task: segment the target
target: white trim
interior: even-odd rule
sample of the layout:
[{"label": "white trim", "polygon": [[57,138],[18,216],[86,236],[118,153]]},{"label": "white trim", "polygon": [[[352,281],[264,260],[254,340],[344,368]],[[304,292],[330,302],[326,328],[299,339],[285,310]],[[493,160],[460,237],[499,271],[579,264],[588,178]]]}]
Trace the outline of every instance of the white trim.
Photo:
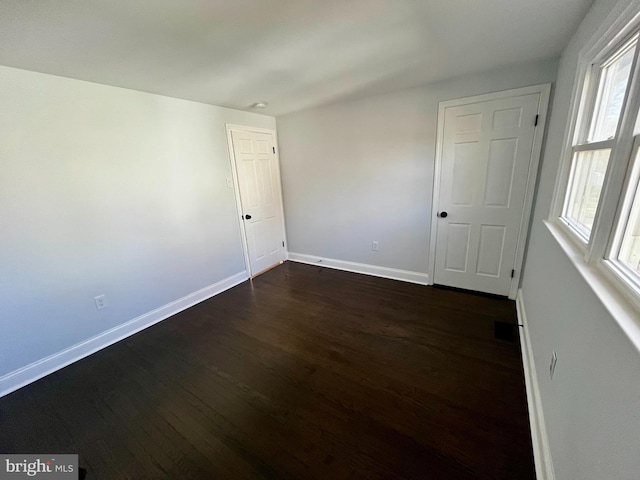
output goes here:
[{"label": "white trim", "polygon": [[614,222],[615,228],[602,258],[609,258],[618,259],[623,241],[625,232],[629,224],[631,211],[634,203],[634,195],[630,194],[635,191],[639,195],[640,193],[640,162],[635,161],[635,156],[640,152],[640,135],[635,135],[630,156],[629,169],[623,189],[623,193],[616,217]]},{"label": "white trim", "polygon": [[527,400],[536,474],[537,480],[554,480],[555,476],[541,400],[535,365],[524,305],[522,290],[519,288],[516,299],[516,306],[518,321],[521,327],[520,332],[521,351],[525,378]]},{"label": "white trim", "polygon": [[612,149],[615,144],[615,140],[604,140],[600,141],[591,143],[578,144],[572,147],[572,153],[584,151],[600,150],[607,149]]},{"label": "white trim", "polygon": [[538,117],[538,124],[535,130],[529,166],[523,209],[516,248],[514,266],[515,274],[511,281],[509,293],[509,298],[515,299],[521,278],[525,249],[533,206],[535,189],[546,124],[551,87],[550,83],[542,84],[452,100],[440,102],[438,110],[435,164],[434,169],[434,180],[429,248],[429,265],[428,274],[431,284],[433,284],[435,273],[435,265],[439,198],[442,155],[442,147],[444,136],[444,115],[447,108],[518,96],[540,93],[537,113]]},{"label": "white trim", "polygon": [[567,220],[562,218],[559,218],[554,221],[549,221],[550,223],[554,223],[558,228],[562,229],[564,233],[574,244],[575,248],[579,249],[586,256],[587,246],[588,242],[581,236]]},{"label": "white trim", "polygon": [[582,102],[583,93],[582,88],[578,89],[577,86],[582,78],[583,83],[588,70],[585,66],[579,67],[576,72],[574,80],[574,91],[571,100],[568,119],[564,134],[564,143],[554,187],[554,193],[552,199],[549,220],[561,217],[566,196],[570,171],[575,129],[578,115],[577,114]]},{"label": "white trim", "polygon": [[233,147],[232,132],[237,131],[262,133],[271,135],[272,139],[272,144],[275,149],[275,159],[280,205],[280,211],[282,219],[282,236],[284,243],[282,261],[286,260],[288,255],[288,241],[285,221],[284,204],[280,167],[279,147],[277,133],[276,129],[271,129],[231,124],[225,124],[227,136],[227,141],[234,185],[234,192],[238,217],[238,223],[241,235],[246,269],[250,276],[253,277],[263,272],[252,272],[250,262],[247,237],[244,223],[242,220],[243,213],[235,155]]},{"label": "white trim", "polygon": [[[555,183],[552,205],[546,225],[554,238],[592,290],[630,339],[636,348],[640,351],[640,323],[637,319],[640,303],[640,295],[633,281],[625,277],[615,265],[615,258],[607,260],[619,247],[622,225],[633,197],[624,195],[632,178],[634,159],[633,154],[637,138],[634,134],[637,112],[640,107],[640,80],[633,74],[628,85],[615,139],[587,145],[572,145],[577,141],[584,141],[586,133],[585,126],[588,122],[582,111],[592,106],[597,83],[592,65],[611,54],[640,30],[640,1],[620,0],[593,35],[587,40],[578,55],[571,105],[569,109],[563,147]],[[605,146],[610,143],[611,153],[597,211],[588,241],[581,237],[578,229],[571,227],[563,216],[564,205],[570,186],[569,178],[574,151]],[[636,47],[632,71],[637,73],[640,66],[640,47]]]},{"label": "white trim", "polygon": [[243,128],[233,125],[226,124],[227,143],[229,152],[229,157],[231,166],[233,185],[234,194],[237,213],[237,219],[239,231],[241,236],[241,240],[246,271],[251,275],[250,262],[249,258],[247,238],[244,224],[242,220],[243,214],[237,170],[235,158],[235,154],[233,146],[232,131],[237,128]]},{"label": "white trim", "polygon": [[295,262],[313,265],[362,274],[414,283],[424,285],[429,285],[429,278],[428,274],[424,273],[404,270],[346,261],[310,255],[289,252],[288,256],[288,260]]},{"label": "white trim", "polygon": [[625,265],[620,262],[616,262],[609,260],[603,260],[596,264],[600,271],[612,282],[613,286],[618,288],[619,290],[632,305],[640,312],[640,287],[638,287],[637,280],[633,277],[631,277],[629,269]]},{"label": "white trim", "polygon": [[274,135],[277,131],[275,129],[271,129],[258,127],[254,127],[245,125],[231,124],[225,124],[227,130],[236,130],[241,131],[261,133],[270,134]]},{"label": "white trim", "polygon": [[449,100],[439,102],[439,108],[448,108],[467,105],[506,98],[528,95],[538,93],[542,93],[545,88],[550,88],[551,83],[543,83],[545,84],[540,84],[494,92]]},{"label": "white trim", "polygon": [[531,155],[520,228],[516,249],[514,268],[515,272],[514,278],[512,278],[509,295],[509,299],[515,299],[520,285],[522,274],[525,250],[528,237],[528,233],[531,216],[533,211],[535,187],[536,184],[542,150],[543,141],[546,128],[546,122],[551,88],[551,84],[547,84],[539,85],[540,91],[540,95],[538,108],[539,122],[535,129],[533,146]]},{"label": "white trim", "polygon": [[[611,151],[605,181],[594,220],[592,231],[591,240],[587,250],[587,261],[592,262],[604,257],[613,231],[619,220],[619,213],[618,204],[623,192],[628,170],[633,163],[631,156],[634,142],[633,133],[637,117],[638,107],[640,107],[640,85],[636,75],[630,78],[618,125],[618,130],[614,145]],[[631,72],[638,72],[638,56],[640,52],[640,46],[637,46],[635,53]],[[636,23],[634,28],[639,28],[640,24]]]},{"label": "white trim", "polygon": [[633,21],[640,12],[640,4],[635,0],[620,0],[616,4],[607,17],[600,25],[597,30],[584,45],[579,54],[581,56],[580,60],[597,59],[598,55],[604,50],[611,48],[625,37],[634,29],[633,25]]},{"label": "white trim", "polygon": [[0,377],[0,397],[8,394],[43,377],[92,354],[201,302],[235,286],[249,279],[247,271],[243,271],[144,314],[54,354],[39,360]]},{"label": "white trim", "polygon": [[620,0],[614,7],[608,16],[580,50],[573,85],[573,90],[564,135],[562,152],[554,189],[549,217],[551,221],[561,217],[567,190],[574,144],[580,133],[576,127],[585,128],[584,122],[578,125],[581,116],[584,116],[580,109],[591,94],[590,89],[596,88],[598,78],[586,78],[592,73],[592,61],[602,52],[610,48],[627,35],[635,28],[635,20],[640,11],[640,3],[633,0]]},{"label": "white trim", "polygon": [[436,245],[439,205],[440,188],[440,184],[442,156],[444,133],[444,117],[445,109],[444,104],[440,102],[438,109],[436,141],[436,152],[434,164],[433,189],[431,218],[429,238],[429,242],[428,273],[431,285],[434,281],[435,271]]}]

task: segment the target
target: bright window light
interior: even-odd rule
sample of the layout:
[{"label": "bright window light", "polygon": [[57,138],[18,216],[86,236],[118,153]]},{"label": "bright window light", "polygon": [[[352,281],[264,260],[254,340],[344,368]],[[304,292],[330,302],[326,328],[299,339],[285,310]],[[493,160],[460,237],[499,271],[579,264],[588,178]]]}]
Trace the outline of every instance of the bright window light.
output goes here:
[{"label": "bright window light", "polygon": [[[635,181],[629,190],[629,194],[633,200],[631,206],[629,214],[626,221],[617,260],[622,263],[635,278],[636,282],[640,283],[640,183],[636,175]],[[639,160],[640,153],[636,152],[635,159],[636,165]]]},{"label": "bright window light", "polygon": [[561,217],[565,222],[584,243],[589,243],[600,202],[609,162],[616,139],[619,124],[626,98],[636,53],[637,35],[616,49],[602,61],[592,65],[590,80],[591,87],[586,89],[586,94],[581,107],[582,115],[572,152],[570,171]]},{"label": "bright window light", "polygon": [[585,240],[589,238],[598,205],[611,149],[578,151],[574,155],[572,179],[567,199],[565,217]]},{"label": "bright window light", "polygon": [[614,138],[620,117],[629,79],[635,51],[636,39],[617,52],[601,67],[600,78],[593,116],[591,120],[591,126],[588,138],[590,143]]}]

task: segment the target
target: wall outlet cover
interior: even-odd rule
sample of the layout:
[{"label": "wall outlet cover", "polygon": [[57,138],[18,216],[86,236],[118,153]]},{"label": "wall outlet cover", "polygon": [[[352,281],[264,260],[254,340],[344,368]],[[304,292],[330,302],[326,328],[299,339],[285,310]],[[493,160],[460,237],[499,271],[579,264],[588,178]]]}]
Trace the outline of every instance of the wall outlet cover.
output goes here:
[{"label": "wall outlet cover", "polygon": [[96,309],[99,310],[103,309],[107,307],[106,295],[103,294],[98,296],[94,297],[94,301],[96,306]]},{"label": "wall outlet cover", "polygon": [[550,369],[550,378],[553,379],[554,374],[557,362],[557,354],[555,350],[553,350],[551,357],[549,371]]}]

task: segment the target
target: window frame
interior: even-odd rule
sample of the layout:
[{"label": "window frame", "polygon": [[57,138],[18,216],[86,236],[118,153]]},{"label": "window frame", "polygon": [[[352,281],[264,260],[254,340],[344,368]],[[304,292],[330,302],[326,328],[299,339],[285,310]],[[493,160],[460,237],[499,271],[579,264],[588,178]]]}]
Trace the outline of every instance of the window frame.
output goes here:
[{"label": "window frame", "polygon": [[[563,149],[548,221],[560,230],[563,236],[571,242],[586,267],[596,267],[618,291],[624,295],[636,308],[640,309],[640,281],[627,275],[617,259],[612,258],[619,250],[633,196],[628,192],[633,180],[632,174],[638,174],[639,164],[633,171],[636,148],[640,147],[640,135],[634,133],[640,107],[640,6],[632,4],[618,11],[613,11],[609,19],[584,47],[579,54]],[[575,152],[593,150],[611,148],[608,164],[590,236],[586,238],[563,217],[572,181],[571,174]],[[587,141],[592,126],[600,79],[604,63],[636,36],[638,36],[628,84],[615,136],[611,139],[591,142]]]},{"label": "window frame", "polygon": [[[631,138],[631,147],[623,189],[610,236],[609,241],[606,246],[604,257],[599,261],[605,274],[620,288],[622,292],[636,307],[640,308],[640,276],[631,271],[627,266],[617,259],[622,245],[623,238],[633,203],[636,195],[640,195],[640,156],[640,142],[640,132]],[[629,191],[634,190],[635,195]]]}]

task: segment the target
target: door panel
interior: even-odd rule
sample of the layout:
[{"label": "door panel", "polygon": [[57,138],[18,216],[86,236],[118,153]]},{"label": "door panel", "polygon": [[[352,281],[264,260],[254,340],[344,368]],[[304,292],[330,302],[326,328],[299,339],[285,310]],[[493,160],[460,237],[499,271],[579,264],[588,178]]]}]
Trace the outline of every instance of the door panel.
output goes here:
[{"label": "door panel", "polygon": [[522,107],[518,107],[514,108],[511,108],[499,110],[495,110],[493,113],[492,129],[515,128],[520,128],[521,124],[522,114],[523,110]]},{"label": "door panel", "polygon": [[470,238],[470,224],[459,224],[449,223],[448,236],[446,246],[446,254],[445,269],[449,271],[458,272],[466,272]]},{"label": "door panel", "polygon": [[515,170],[515,166],[518,143],[518,138],[492,140],[490,144],[484,203],[485,207],[509,207],[513,182],[513,174]]},{"label": "door panel", "polygon": [[438,206],[440,212],[446,211],[448,215],[437,219],[436,248],[434,283],[508,296],[522,216],[535,130],[534,122],[540,101],[540,93],[535,93],[448,107],[444,111],[444,121]]},{"label": "door panel", "polygon": [[498,277],[500,273],[500,268],[504,251],[504,244],[506,229],[504,226],[492,225],[480,225],[480,241],[478,249],[478,261],[476,271],[477,274],[487,276]]},{"label": "door panel", "polygon": [[279,178],[271,134],[232,130],[232,140],[240,193],[240,197],[243,215],[243,226],[246,233],[250,272],[252,277],[284,260],[283,233],[283,220],[282,215]]},{"label": "door panel", "polygon": [[476,185],[476,181],[478,174],[478,164],[475,160],[479,153],[479,146],[478,142],[454,143],[453,168],[453,174],[451,180],[451,204],[458,206],[471,206],[474,200]]}]

